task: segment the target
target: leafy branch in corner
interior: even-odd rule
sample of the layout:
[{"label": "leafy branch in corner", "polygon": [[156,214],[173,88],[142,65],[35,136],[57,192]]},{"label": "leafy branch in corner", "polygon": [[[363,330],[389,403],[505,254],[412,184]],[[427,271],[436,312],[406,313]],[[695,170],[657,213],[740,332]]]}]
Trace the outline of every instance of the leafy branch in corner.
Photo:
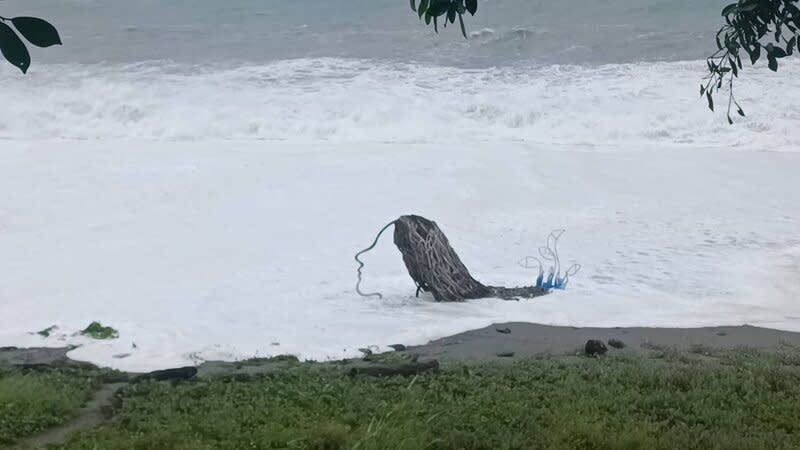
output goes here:
[{"label": "leafy branch in corner", "polygon": [[434,31],[438,34],[438,23],[439,17],[444,17],[442,26],[446,27],[448,22],[453,24],[458,17],[461,32],[465,39],[468,39],[464,22],[463,15],[468,11],[472,16],[477,12],[478,0],[410,0],[411,9],[416,12],[421,20],[424,18],[426,25],[433,23]]},{"label": "leafy branch in corner", "polygon": [[21,17],[7,18],[0,15],[0,51],[7,61],[26,74],[31,62],[30,55],[23,41],[14,30],[14,28],[30,43],[39,47],[47,47],[63,44],[55,27],[45,20],[34,17]]},{"label": "leafy branch in corner", "polygon": [[[700,87],[700,96],[705,95],[710,109],[714,111],[714,94],[727,84],[729,94],[727,112],[728,123],[732,124],[731,112],[734,106],[741,117],[746,115],[736,99],[733,88],[733,82],[743,67],[740,52],[744,51],[754,65],[762,56],[767,59],[769,70],[778,71],[778,60],[794,53],[795,49],[800,53],[800,9],[797,5],[800,0],[740,0],[727,6],[721,11],[726,23],[716,34],[717,51],[707,58],[708,73]],[[764,41],[770,41],[774,38],[775,43]]]}]

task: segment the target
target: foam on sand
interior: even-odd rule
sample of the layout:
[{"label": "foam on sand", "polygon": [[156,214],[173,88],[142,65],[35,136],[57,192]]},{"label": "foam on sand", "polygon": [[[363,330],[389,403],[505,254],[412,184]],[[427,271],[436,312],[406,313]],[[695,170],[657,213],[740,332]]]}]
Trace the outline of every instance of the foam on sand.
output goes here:
[{"label": "foam on sand", "polygon": [[[593,148],[523,144],[376,144],[245,142],[142,142],[120,141],[6,141],[0,162],[0,270],[0,345],[81,345],[70,357],[137,372],[215,359],[232,359],[288,353],[319,360],[359,355],[358,347],[415,344],[497,322],[520,321],[579,326],[698,326],[750,324],[800,331],[797,267],[800,201],[795,184],[800,162],[797,153],[731,151],[695,148],[641,146]],[[584,268],[565,291],[522,303],[486,300],[440,305],[427,298],[414,299],[414,286],[389,238],[366,257],[364,289],[378,289],[386,296],[381,302],[356,296],[354,253],[366,246],[383,224],[407,212],[435,219],[475,277],[485,283],[502,285],[533,284],[536,273],[518,266],[519,259],[534,252],[553,228],[567,229],[558,246],[564,263],[579,262]],[[71,335],[95,320],[119,330],[120,338],[101,342]],[[60,332],[49,338],[28,334],[58,324]]]}]

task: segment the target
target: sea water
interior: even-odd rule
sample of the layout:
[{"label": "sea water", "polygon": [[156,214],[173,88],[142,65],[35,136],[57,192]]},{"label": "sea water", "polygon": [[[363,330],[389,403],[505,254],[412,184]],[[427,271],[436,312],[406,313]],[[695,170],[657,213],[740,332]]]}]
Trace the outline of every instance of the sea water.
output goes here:
[{"label": "sea water", "polygon": [[[44,16],[58,27],[65,46],[32,50],[33,63],[27,76],[6,64],[0,70],[0,345],[81,345],[70,356],[128,370],[145,370],[199,362],[289,353],[320,360],[356,356],[362,347],[417,343],[501,321],[517,320],[572,326],[700,326],[744,323],[800,331],[800,284],[797,280],[800,208],[796,178],[799,171],[800,63],[787,57],[776,74],[761,65],[746,68],[733,87],[748,116],[728,126],[724,91],[712,114],[698,91],[725,1],[481,1],[476,17],[467,17],[468,41],[455,26],[433,34],[401,0],[317,1],[164,1],[72,0],[59,2],[7,0],[0,14]],[[382,302],[356,295],[354,254],[368,245],[383,224],[410,212],[437,220],[475,277],[488,284],[533,285],[537,273],[516,263],[537,251],[553,228],[566,228],[559,247],[563,263],[584,266],[565,291],[522,303],[484,300],[440,305],[427,296],[418,297],[389,235],[365,258],[365,288],[385,293]],[[94,320],[120,330],[119,339],[96,342],[75,334]],[[59,328],[47,339],[34,333],[53,324]]]}]

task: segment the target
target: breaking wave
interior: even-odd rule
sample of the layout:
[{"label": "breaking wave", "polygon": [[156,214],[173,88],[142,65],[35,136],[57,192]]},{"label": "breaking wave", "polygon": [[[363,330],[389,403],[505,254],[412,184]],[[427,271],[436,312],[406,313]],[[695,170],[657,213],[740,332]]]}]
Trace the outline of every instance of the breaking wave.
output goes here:
[{"label": "breaking wave", "polygon": [[[470,69],[356,59],[321,58],[284,60],[260,65],[218,66],[151,62],[131,64],[85,64],[41,65],[25,78],[9,69],[0,70],[4,104],[0,112],[0,139],[77,139],[347,141],[409,142],[520,141],[556,144],[603,145],[647,143],[781,149],[800,147],[800,136],[793,130],[800,121],[800,63],[788,60],[777,75],[759,67],[747,69],[736,85],[738,99],[749,115],[730,127],[724,117],[724,99],[720,97],[716,114],[709,113],[697,90],[704,70],[703,62],[668,62],[586,66],[513,67]],[[479,31],[492,39],[492,30]]]}]

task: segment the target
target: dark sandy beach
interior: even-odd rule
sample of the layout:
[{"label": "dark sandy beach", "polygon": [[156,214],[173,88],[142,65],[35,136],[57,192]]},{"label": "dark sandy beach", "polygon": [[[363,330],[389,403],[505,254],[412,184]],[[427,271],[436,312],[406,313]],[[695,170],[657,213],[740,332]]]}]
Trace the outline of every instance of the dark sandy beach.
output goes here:
[{"label": "dark sandy beach", "polygon": [[[766,351],[779,351],[783,349],[800,348],[800,333],[747,326],[727,326],[700,328],[580,328],[552,326],[528,323],[502,323],[433,341],[421,346],[407,347],[406,352],[416,355],[422,360],[437,360],[443,363],[478,363],[496,361],[512,361],[542,355],[557,356],[583,354],[587,340],[600,340],[607,344],[611,339],[624,343],[624,348],[618,349],[608,345],[609,351],[638,353],[667,349],[702,352],[706,349],[727,350],[739,348]],[[0,350],[0,365],[45,365],[69,362],[67,348],[18,349],[6,348]],[[199,368],[201,373],[223,371],[233,363],[206,362]]]},{"label": "dark sandy beach", "polygon": [[[408,349],[422,358],[430,358],[445,361],[481,362],[503,359],[511,360],[545,354],[558,355],[582,353],[587,340],[596,339],[606,342],[613,339],[621,341],[625,346],[621,351],[642,352],[660,348],[673,348],[679,350],[725,349],[746,348],[768,351],[776,351],[789,347],[800,347],[800,333],[747,326],[729,326],[698,328],[581,328],[550,326],[530,323],[505,323],[463,333]],[[496,356],[513,352],[513,358]]]}]

